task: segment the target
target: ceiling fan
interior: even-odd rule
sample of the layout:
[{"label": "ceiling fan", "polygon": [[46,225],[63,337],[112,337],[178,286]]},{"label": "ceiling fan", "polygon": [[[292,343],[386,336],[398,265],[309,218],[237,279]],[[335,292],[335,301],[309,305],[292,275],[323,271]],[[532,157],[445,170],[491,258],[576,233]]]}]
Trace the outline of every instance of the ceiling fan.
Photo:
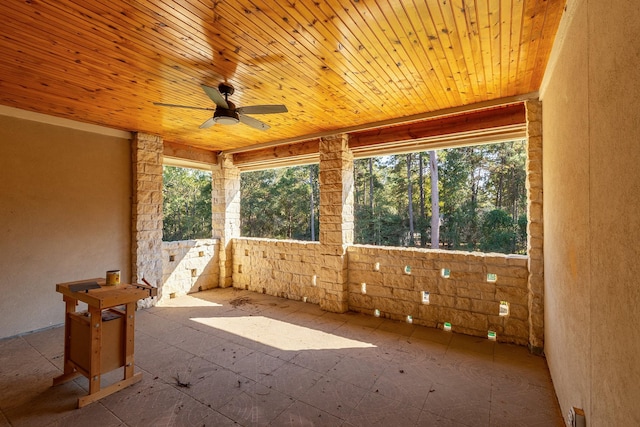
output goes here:
[{"label": "ceiling fan", "polygon": [[216,108],[209,108],[160,103],[154,103],[154,105],[161,106],[214,111],[214,115],[199,126],[200,129],[205,129],[217,124],[232,125],[241,122],[252,127],[263,131],[270,128],[268,124],[245,114],[263,114],[284,113],[288,111],[285,105],[259,105],[240,107],[236,107],[235,104],[228,100],[228,97],[234,93],[234,87],[227,83],[220,83],[217,89],[204,85],[201,86],[206,95],[215,103]]}]

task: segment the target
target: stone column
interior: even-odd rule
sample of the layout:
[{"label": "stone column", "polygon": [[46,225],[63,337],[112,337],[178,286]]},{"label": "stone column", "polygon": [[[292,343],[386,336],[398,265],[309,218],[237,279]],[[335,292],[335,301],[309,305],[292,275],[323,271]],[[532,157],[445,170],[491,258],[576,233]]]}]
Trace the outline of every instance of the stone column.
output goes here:
[{"label": "stone column", "polygon": [[[163,140],[158,136],[140,133],[136,133],[132,142],[132,181],[133,185],[132,210],[132,283],[142,283],[143,278],[152,285],[158,287],[158,298],[162,294],[162,208],[163,202],[162,189],[163,185],[162,166]],[[142,308],[151,307],[154,303],[153,298],[148,298],[139,302],[138,306]]]},{"label": "stone column", "polygon": [[540,101],[526,101],[527,135],[528,140],[526,170],[527,176],[526,180],[527,196],[528,237],[527,246],[529,275],[528,282],[529,336],[529,347],[532,352],[538,354],[543,354],[544,348],[544,280],[543,257],[543,193],[542,170],[542,105]]},{"label": "stone column", "polygon": [[354,194],[353,155],[348,146],[348,135],[339,135],[320,139],[320,164],[319,168],[320,198],[320,241],[322,262],[323,266],[318,277],[318,286],[325,290],[324,296],[320,301],[320,307],[325,310],[339,313],[348,311],[348,277],[346,247],[354,242]]},{"label": "stone column", "polygon": [[232,285],[232,277],[233,259],[231,251],[231,243],[233,238],[240,237],[240,170],[234,166],[231,155],[219,155],[217,165],[212,166],[212,237],[219,240],[219,264],[220,268],[219,281],[219,287],[228,287]]}]

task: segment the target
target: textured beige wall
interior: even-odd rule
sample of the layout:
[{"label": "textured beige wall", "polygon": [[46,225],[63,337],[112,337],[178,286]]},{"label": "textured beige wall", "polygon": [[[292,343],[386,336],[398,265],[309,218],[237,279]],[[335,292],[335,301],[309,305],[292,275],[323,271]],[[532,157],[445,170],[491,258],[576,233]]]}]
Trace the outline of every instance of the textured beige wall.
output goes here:
[{"label": "textured beige wall", "polygon": [[[377,308],[381,317],[404,321],[411,315],[413,324],[442,328],[445,322],[450,322],[452,331],[486,338],[489,331],[496,332],[498,341],[529,345],[528,276],[528,256],[407,248],[355,245],[348,248],[349,287],[349,310],[372,315]],[[500,316],[500,301],[509,303],[510,315]],[[429,292],[429,304],[422,303],[422,291]],[[497,279],[494,283],[487,280],[488,273],[495,274]],[[441,269],[449,269],[449,278],[442,277]]]},{"label": "textured beige wall", "polygon": [[615,0],[608,2],[569,1],[566,18],[555,48],[559,59],[548,68],[541,94],[543,105],[543,143],[545,195],[545,352],[563,414],[572,406],[584,408],[589,426],[623,426],[640,425],[640,297],[639,277],[640,207],[640,81],[637,76],[640,65],[640,10],[634,2]]},{"label": "textured beige wall", "polygon": [[162,242],[162,264],[163,268],[162,293],[157,304],[163,304],[171,298],[171,294],[178,296],[214,288],[219,286],[220,267],[218,258],[219,254],[219,241],[215,239],[197,239],[180,241]]},{"label": "textured beige wall", "polygon": [[63,323],[64,306],[61,295],[55,292],[55,283],[105,275],[107,269],[121,269],[124,279],[130,277],[130,257],[131,173],[129,140],[123,139],[20,119],[0,116],[0,289],[0,338]]},{"label": "textured beige wall", "polygon": [[311,303],[318,304],[325,298],[326,291],[319,277],[326,265],[323,261],[320,244],[316,242],[249,238],[236,238],[232,240],[233,256],[233,287],[295,300],[303,300]]}]

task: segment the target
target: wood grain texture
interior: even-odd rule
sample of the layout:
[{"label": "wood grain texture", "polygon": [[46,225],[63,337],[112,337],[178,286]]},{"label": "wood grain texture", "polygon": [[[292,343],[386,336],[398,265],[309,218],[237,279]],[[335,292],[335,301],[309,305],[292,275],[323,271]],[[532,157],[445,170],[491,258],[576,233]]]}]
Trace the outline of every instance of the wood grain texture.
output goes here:
[{"label": "wood grain texture", "polygon": [[[361,0],[357,1],[269,0],[186,0],[178,2],[163,0],[26,0],[0,2],[0,104],[113,128],[161,135],[167,141],[214,151],[224,151],[342,129],[534,92],[538,90],[566,0]],[[197,127],[211,116],[211,112],[154,106],[154,102],[210,107],[214,105],[199,87],[203,83],[214,87],[226,80],[237,89],[230,99],[238,106],[261,104],[286,104],[289,113],[254,116],[272,126],[265,133],[242,124],[201,129]]]}]

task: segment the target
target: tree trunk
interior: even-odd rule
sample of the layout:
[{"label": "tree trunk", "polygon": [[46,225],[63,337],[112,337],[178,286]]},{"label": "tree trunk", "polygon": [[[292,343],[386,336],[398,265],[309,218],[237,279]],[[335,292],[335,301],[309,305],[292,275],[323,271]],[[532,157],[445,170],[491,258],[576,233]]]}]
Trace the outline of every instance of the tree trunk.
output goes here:
[{"label": "tree trunk", "polygon": [[420,207],[420,219],[419,223],[420,233],[420,246],[425,248],[426,244],[426,226],[425,203],[424,178],[424,169],[423,152],[420,152],[418,156],[419,162],[419,185]]},{"label": "tree trunk", "polygon": [[373,163],[373,159],[369,157],[369,203],[370,211],[373,218],[374,198],[374,190]]},{"label": "tree trunk", "polygon": [[407,182],[408,204],[409,226],[409,245],[412,246],[414,245],[414,232],[413,209],[413,201],[411,173],[412,153],[408,153],[406,158],[407,166]]},{"label": "tree trunk", "polygon": [[434,151],[429,151],[430,162],[431,192],[431,205],[432,209],[431,224],[431,249],[439,249],[439,228],[440,226],[439,209],[438,173],[438,166],[436,152]]}]

